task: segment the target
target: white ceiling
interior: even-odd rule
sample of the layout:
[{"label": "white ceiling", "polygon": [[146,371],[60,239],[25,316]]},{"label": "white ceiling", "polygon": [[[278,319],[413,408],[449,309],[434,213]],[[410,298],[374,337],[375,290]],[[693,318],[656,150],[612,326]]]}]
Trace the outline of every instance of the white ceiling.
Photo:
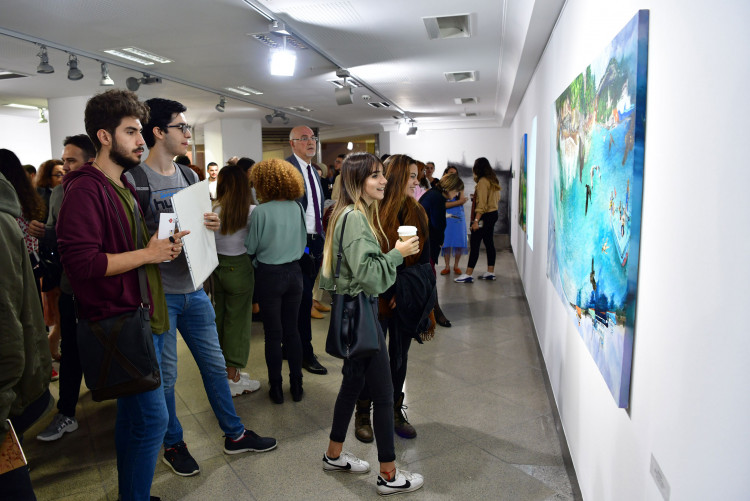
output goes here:
[{"label": "white ceiling", "polygon": [[[27,78],[0,80],[0,105],[12,102],[45,107],[49,98],[92,95],[107,89],[99,86],[100,67],[94,57],[114,63],[118,59],[101,51],[131,45],[173,59],[172,63],[144,67],[136,63],[123,61],[124,67],[108,66],[117,86],[124,88],[126,78],[142,76],[136,69],[165,77],[162,84],[143,85],[138,91],[140,98],[165,97],[182,101],[188,108],[188,119],[197,125],[219,118],[261,118],[275,109],[287,111],[291,125],[306,124],[319,127],[327,137],[378,132],[393,126],[400,109],[422,128],[508,125],[512,119],[563,6],[565,0],[338,0],[37,0],[0,0],[0,69],[26,74]],[[290,31],[327,56],[323,57],[312,49],[300,50],[294,77],[272,77],[268,71],[269,49],[247,35],[269,31],[269,17],[285,22]],[[429,40],[422,17],[469,14],[472,27],[472,37]],[[337,67],[345,68],[372,88],[354,90],[353,104],[337,106],[332,83]],[[38,48],[32,41],[48,41],[50,62],[55,68],[55,74],[36,74]],[[79,81],[68,81],[65,48],[79,54],[79,67],[86,77]],[[241,101],[222,89],[243,84],[264,91],[262,96],[248,96],[255,104]],[[477,71],[478,82],[447,83],[444,72]],[[391,109],[376,109],[366,105],[365,93],[374,101],[389,101]],[[228,97],[225,114],[214,109],[220,93]],[[477,104],[456,105],[454,98],[477,97]],[[285,108],[301,105],[313,111],[296,115]],[[3,113],[22,113],[0,106],[0,121]],[[278,119],[271,126],[283,126]]]}]

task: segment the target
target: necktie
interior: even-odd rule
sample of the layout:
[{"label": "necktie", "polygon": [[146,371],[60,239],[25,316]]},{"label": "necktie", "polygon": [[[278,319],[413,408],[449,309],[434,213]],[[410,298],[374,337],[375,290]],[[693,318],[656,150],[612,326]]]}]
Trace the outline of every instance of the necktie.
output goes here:
[{"label": "necktie", "polygon": [[312,173],[312,168],[310,164],[307,167],[309,183],[311,188],[311,194],[312,196],[308,203],[313,203],[314,207],[315,217],[315,226],[317,234],[322,235],[323,233],[322,225],[321,221],[320,208],[318,202],[318,198],[316,185],[314,177]]}]

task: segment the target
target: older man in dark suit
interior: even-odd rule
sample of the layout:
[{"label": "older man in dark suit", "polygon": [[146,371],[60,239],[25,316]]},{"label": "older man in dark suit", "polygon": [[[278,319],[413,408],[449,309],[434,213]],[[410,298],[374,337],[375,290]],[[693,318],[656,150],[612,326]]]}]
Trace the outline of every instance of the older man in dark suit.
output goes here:
[{"label": "older man in dark suit", "polygon": [[322,259],[324,240],[322,225],[323,206],[324,196],[320,179],[316,170],[310,163],[316,152],[318,139],[310,128],[306,126],[299,126],[292,129],[290,133],[290,144],[294,154],[285,159],[299,169],[305,183],[305,192],[302,197],[297,200],[305,212],[305,221],[307,232],[307,245],[313,266],[311,270],[303,270],[303,294],[298,317],[298,328],[302,342],[303,356],[303,367],[309,372],[315,374],[326,374],[328,370],[319,363],[314,353],[311,341],[312,336],[311,329],[312,290]]}]

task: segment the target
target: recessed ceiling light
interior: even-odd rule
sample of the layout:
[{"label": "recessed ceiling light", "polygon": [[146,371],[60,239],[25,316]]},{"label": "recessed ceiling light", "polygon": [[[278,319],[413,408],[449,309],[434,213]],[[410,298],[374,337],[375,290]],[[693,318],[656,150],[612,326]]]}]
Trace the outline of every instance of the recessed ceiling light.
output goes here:
[{"label": "recessed ceiling light", "polygon": [[139,57],[159,63],[165,64],[173,62],[173,61],[165,57],[140,49],[136,47],[125,47],[120,50],[125,52],[133,54]]},{"label": "recessed ceiling light", "polygon": [[4,104],[3,106],[22,109],[37,110],[38,108],[37,106],[33,106],[21,104],[14,103],[10,103],[8,104]]},{"label": "recessed ceiling light", "polygon": [[154,64],[154,62],[141,58],[135,56],[131,54],[126,53],[116,49],[110,49],[102,51],[108,54],[138,63],[144,65],[148,66]]},{"label": "recessed ceiling light", "polygon": [[263,93],[262,91],[246,86],[241,86],[235,87],[238,89],[250,93],[248,94],[257,95],[262,95]]},{"label": "recessed ceiling light", "polygon": [[251,94],[248,92],[246,92],[237,88],[229,87],[225,87],[225,91],[226,90],[240,95],[247,96]]}]

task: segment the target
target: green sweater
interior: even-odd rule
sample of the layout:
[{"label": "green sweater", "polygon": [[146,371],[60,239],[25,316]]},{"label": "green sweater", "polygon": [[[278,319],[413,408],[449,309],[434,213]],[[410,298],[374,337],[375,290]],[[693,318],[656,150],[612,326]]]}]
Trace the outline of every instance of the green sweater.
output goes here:
[{"label": "green sweater", "polygon": [[[404,261],[401,254],[396,248],[383,255],[378,243],[369,226],[365,215],[358,211],[352,211],[347,218],[343,242],[342,262],[339,279],[334,278],[340,235],[345,213],[338,220],[334,231],[328,233],[328,238],[334,238],[332,250],[333,254],[331,264],[332,268],[329,273],[321,273],[320,287],[341,294],[355,295],[363,291],[369,295],[378,295],[386,291],[395,282],[397,273],[396,268]],[[350,205],[348,209],[353,209],[354,205]]]},{"label": "green sweater", "polygon": [[292,262],[298,260],[304,252],[307,239],[305,225],[301,207],[296,201],[269,201],[256,207],[251,216],[245,246],[249,255],[254,256],[253,264],[256,268],[259,262],[270,265],[278,265]]}]

